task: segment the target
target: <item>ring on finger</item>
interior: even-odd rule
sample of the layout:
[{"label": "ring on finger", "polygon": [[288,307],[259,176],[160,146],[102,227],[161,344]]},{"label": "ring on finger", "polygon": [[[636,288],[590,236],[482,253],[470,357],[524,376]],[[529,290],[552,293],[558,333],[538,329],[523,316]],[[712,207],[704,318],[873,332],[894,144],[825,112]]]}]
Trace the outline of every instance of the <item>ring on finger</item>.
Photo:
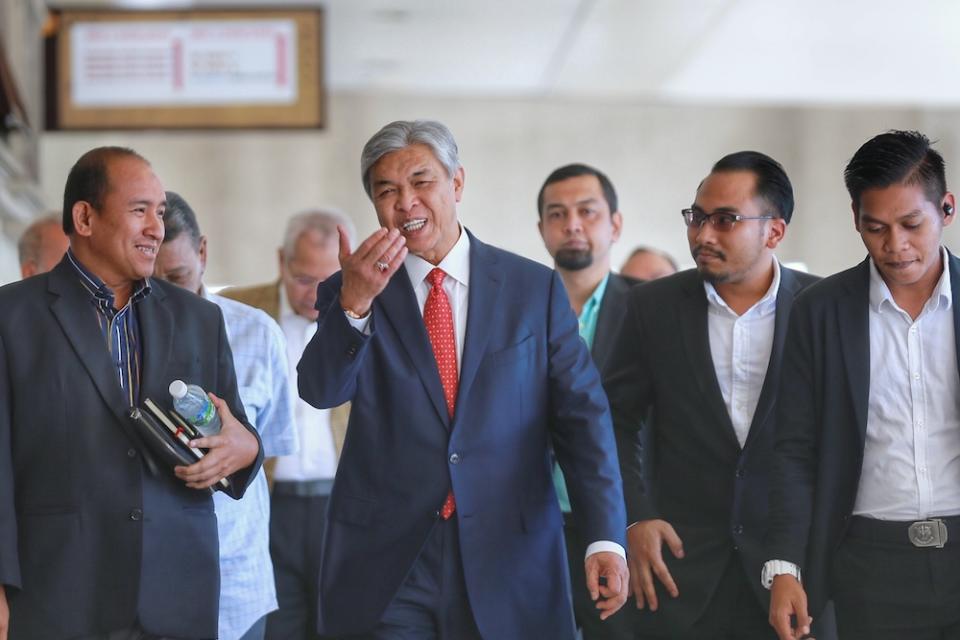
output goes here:
[{"label": "ring on finger", "polygon": [[377,270],[381,272],[381,273],[386,271],[389,267],[389,264],[385,262],[381,261],[377,261],[374,266]]}]

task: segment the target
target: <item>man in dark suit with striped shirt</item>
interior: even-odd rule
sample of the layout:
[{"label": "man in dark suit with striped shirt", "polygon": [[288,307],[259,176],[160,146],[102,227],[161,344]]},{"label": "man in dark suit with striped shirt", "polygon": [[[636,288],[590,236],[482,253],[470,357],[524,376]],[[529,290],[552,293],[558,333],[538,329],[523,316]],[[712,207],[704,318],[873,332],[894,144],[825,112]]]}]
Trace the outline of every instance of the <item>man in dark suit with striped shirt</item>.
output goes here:
[{"label": "man in dark suit with striped shirt", "polygon": [[[176,287],[150,278],[164,233],[165,192],[148,162],[130,149],[107,147],[88,152],[71,168],[64,194],[64,231],[70,238],[70,251],[52,271],[0,288],[0,497],[0,640],[61,640],[131,640],[143,638],[212,638],[217,634],[218,586],[217,522],[209,487],[230,476],[233,497],[240,497],[263,459],[259,439],[244,415],[222,317],[216,306]],[[196,446],[210,450],[202,461],[170,471],[144,448],[126,413],[148,397],[169,409],[168,385],[174,378],[193,382],[212,392],[222,421],[221,434],[195,441]]]}]

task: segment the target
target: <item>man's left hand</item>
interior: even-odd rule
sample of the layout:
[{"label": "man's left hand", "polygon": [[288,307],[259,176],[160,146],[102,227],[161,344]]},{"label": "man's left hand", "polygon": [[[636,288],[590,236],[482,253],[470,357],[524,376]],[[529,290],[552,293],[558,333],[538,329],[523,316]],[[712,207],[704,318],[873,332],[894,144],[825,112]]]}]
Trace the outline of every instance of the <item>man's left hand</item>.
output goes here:
[{"label": "man's left hand", "polygon": [[174,470],[177,477],[186,482],[186,486],[195,489],[205,489],[217,483],[221,479],[229,476],[241,469],[248,467],[257,457],[259,450],[257,438],[241,423],[232,414],[226,402],[213,394],[208,393],[218,412],[221,420],[221,430],[219,434],[191,441],[191,447],[208,449],[207,454],[199,461],[189,466],[177,466]]},{"label": "man's left hand", "polygon": [[[629,573],[626,562],[619,554],[607,551],[601,551],[589,555],[585,561],[586,585],[592,600],[596,602],[596,607],[600,612],[600,620],[605,620],[618,611],[626,601],[628,593]],[[600,577],[605,578],[605,584],[601,584]]]}]

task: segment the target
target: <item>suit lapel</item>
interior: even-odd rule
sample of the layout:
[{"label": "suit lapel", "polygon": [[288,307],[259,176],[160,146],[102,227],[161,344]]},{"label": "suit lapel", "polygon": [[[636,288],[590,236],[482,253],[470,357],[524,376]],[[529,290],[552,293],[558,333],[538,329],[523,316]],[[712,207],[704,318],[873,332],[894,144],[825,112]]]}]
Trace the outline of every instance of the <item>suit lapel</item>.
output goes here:
[{"label": "suit lapel", "polygon": [[450,419],[436,363],[426,330],[406,268],[402,266],[394,275],[385,289],[377,298],[375,304],[383,306],[383,313],[378,317],[385,317],[399,337],[401,344],[405,350],[424,386],[428,396],[443,423],[449,427]]},{"label": "suit lapel", "polygon": [[707,415],[717,416],[718,421],[723,425],[722,430],[739,451],[740,446],[718,383],[710,349],[707,314],[708,310],[706,296],[701,279],[697,277],[691,277],[684,288],[684,295],[678,304],[678,314],[683,341],[698,388],[698,395],[707,404]]},{"label": "suit lapel", "polygon": [[800,282],[791,270],[780,267],[780,284],[776,299],[773,339],[770,358],[758,402],[744,447],[745,449],[756,438],[756,434],[762,429],[775,405],[779,384],[784,342],[788,324],[790,308],[800,286]]},{"label": "suit lapel", "polygon": [[497,266],[496,256],[482,243],[470,234],[470,281],[468,291],[468,311],[460,376],[457,406],[461,405],[460,399],[467,397],[485,352],[498,307],[498,299],[502,283],[502,275]]},{"label": "suit lapel", "polygon": [[837,302],[837,314],[842,353],[861,442],[865,439],[869,393],[870,348],[869,343],[869,259],[861,263],[860,268],[855,271],[855,278],[848,283],[848,295],[841,297]]},{"label": "suit lapel", "polygon": [[48,289],[54,296],[50,308],[81,362],[89,374],[103,400],[124,426],[128,420],[125,414],[128,407],[114,367],[111,362],[105,340],[97,324],[95,310],[90,300],[89,294],[80,283],[68,261],[64,260],[50,273]]},{"label": "suit lapel", "polygon": [[[598,370],[604,371],[604,366],[615,343],[619,327],[619,321],[626,309],[625,304],[619,304],[621,291],[626,285],[616,275],[611,273],[608,281],[607,288],[601,301],[597,321],[596,330],[591,352],[594,362]],[[617,301],[609,304],[609,301]]]},{"label": "suit lapel", "polygon": [[957,304],[960,299],[960,260],[948,251],[948,265],[951,281],[951,306],[953,313],[954,324],[955,348],[957,356],[958,370],[960,370],[960,309]]},{"label": "suit lapel", "polygon": [[166,294],[155,284],[151,293],[138,304],[137,316],[142,344],[143,360],[141,364],[141,401],[147,390],[161,389],[165,390],[170,381],[158,378],[165,370],[164,364],[168,362],[171,351],[175,320],[173,315],[163,302]]}]

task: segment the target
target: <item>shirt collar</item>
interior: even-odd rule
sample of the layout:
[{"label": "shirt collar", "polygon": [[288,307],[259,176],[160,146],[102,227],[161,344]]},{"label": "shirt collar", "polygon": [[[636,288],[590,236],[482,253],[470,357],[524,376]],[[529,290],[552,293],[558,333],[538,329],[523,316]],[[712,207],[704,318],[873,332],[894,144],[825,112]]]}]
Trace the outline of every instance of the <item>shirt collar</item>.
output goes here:
[{"label": "shirt collar", "polygon": [[[778,260],[773,258],[774,276],[770,286],[764,296],[747,311],[746,314],[755,309],[759,312],[765,314],[775,310],[777,297],[781,280],[781,269]],[[735,314],[719,294],[711,282],[704,281],[704,288],[709,306],[717,310],[722,310]]]},{"label": "shirt collar", "polygon": [[[114,293],[101,279],[88,269],[77,258],[69,247],[67,253],[67,259],[77,274],[81,283],[96,301],[112,309],[114,304]],[[134,285],[133,290],[129,303],[137,303],[148,295],[152,288],[149,278],[137,281]]]},{"label": "shirt collar", "polygon": [[460,229],[460,235],[456,243],[438,265],[434,265],[410,252],[403,261],[412,285],[415,289],[420,286],[427,276],[435,267],[441,269],[451,278],[465,286],[469,286],[470,260],[470,244],[469,235],[461,224]]},{"label": "shirt collar", "polygon": [[[886,283],[880,274],[872,258],[870,258],[869,303],[871,309],[878,313],[882,312],[885,306],[889,306],[893,308],[899,308],[896,303]],[[948,310],[952,307],[952,293],[948,254],[944,246],[940,249],[943,268],[943,272],[931,297],[924,306],[925,309],[929,307],[934,310],[941,308]]]},{"label": "shirt collar", "polygon": [[592,294],[585,303],[581,312],[581,317],[585,316],[587,313],[591,313],[598,308],[601,303],[609,281],[610,274],[608,272],[603,279],[597,286]]}]

